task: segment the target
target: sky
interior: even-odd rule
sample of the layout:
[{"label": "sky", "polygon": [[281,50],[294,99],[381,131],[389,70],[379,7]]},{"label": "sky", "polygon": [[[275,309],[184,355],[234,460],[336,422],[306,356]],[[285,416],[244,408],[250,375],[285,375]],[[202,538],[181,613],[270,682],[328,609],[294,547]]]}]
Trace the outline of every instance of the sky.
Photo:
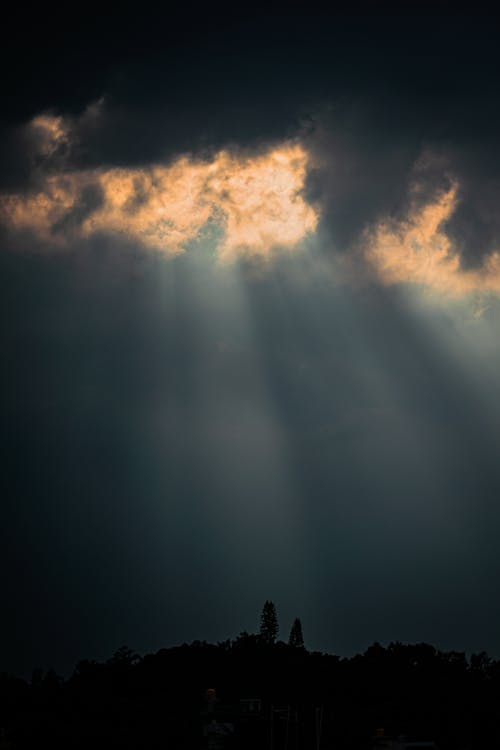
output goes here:
[{"label": "sky", "polygon": [[264,600],[275,601],[284,641],[296,616],[301,618],[307,647],[348,657],[377,641],[429,642],[441,649],[500,654],[500,506],[500,131],[498,21],[477,5],[359,3],[323,10],[308,4],[228,7],[187,3],[171,10],[141,4],[80,8],[76,23],[41,5],[32,15],[12,8],[1,33],[2,99],[0,114],[0,300],[1,582],[0,671],[29,675],[35,666],[68,674],[81,658],[107,658],[123,643],[142,653],[196,639],[217,642],[257,628]]}]

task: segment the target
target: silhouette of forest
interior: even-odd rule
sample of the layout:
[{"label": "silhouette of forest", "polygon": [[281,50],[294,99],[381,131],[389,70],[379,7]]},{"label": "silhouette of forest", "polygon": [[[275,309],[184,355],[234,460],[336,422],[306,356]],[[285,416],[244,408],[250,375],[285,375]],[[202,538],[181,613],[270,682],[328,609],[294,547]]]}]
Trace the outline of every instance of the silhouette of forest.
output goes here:
[{"label": "silhouette of forest", "polygon": [[197,641],[139,656],[125,646],[104,662],[81,660],[70,677],[63,680],[53,671],[34,670],[31,681],[0,674],[0,748],[160,748],[217,750],[227,748],[284,750],[432,748],[443,750],[475,750],[500,746],[500,662],[490,659],[485,652],[467,657],[460,651],[443,652],[426,643],[411,645],[395,642],[385,647],[375,642],[365,653],[348,658],[308,650],[303,644],[301,620],[294,620],[288,643],[278,640],[272,602],[265,602],[259,634],[241,633],[237,638],[215,644]]}]

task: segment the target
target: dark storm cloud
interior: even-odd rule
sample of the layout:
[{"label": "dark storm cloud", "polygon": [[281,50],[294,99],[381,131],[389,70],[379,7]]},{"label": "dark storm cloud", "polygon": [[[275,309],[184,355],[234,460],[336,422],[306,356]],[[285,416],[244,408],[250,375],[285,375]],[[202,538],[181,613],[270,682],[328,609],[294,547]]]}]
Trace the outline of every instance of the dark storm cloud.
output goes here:
[{"label": "dark storm cloud", "polygon": [[475,268],[490,254],[500,247],[500,222],[498,208],[500,197],[500,176],[496,166],[500,161],[500,151],[498,143],[490,143],[482,144],[482,148],[472,147],[469,152],[467,147],[460,148],[460,144],[454,147],[450,156],[457,173],[461,178],[459,200],[457,208],[447,227],[447,231],[461,253],[462,263],[465,268]]},{"label": "dark storm cloud", "polygon": [[[197,9],[194,17],[178,8],[171,16],[137,15],[128,5],[120,16],[101,14],[97,25],[91,14],[83,16],[79,26],[61,39],[53,27],[54,46],[27,36],[24,41],[14,38],[18,51],[33,43],[38,64],[13,75],[12,91],[7,90],[1,160],[2,190],[16,190],[59,166],[71,170],[168,162],[182,152],[207,158],[221,147],[256,148],[307,131],[313,117],[317,133],[307,141],[321,166],[310,182],[311,193],[323,206],[324,225],[338,252],[348,250],[365,226],[386,215],[404,216],[415,165],[428,150],[437,155],[437,167],[420,174],[419,195],[422,202],[435,194],[452,173],[460,181],[460,202],[447,227],[466,267],[478,266],[499,242],[495,205],[499,189],[495,170],[500,109],[492,94],[498,69],[494,18],[421,8],[398,11],[389,5],[375,11],[365,4],[357,14],[305,14],[296,7],[255,12],[245,19],[229,12],[213,14]],[[40,158],[40,140],[27,122],[44,112],[63,115],[73,136],[54,153]],[[88,47],[94,52],[90,57],[82,51]],[[438,170],[446,162],[446,174]]]},{"label": "dark storm cloud", "polygon": [[377,116],[364,106],[354,104],[343,111],[339,110],[325,116],[318,129],[311,132],[310,146],[318,168],[311,173],[308,183],[308,196],[323,207],[322,227],[325,231],[330,251],[345,253],[349,252],[365,226],[388,214],[402,215],[406,206],[405,193],[415,162],[420,154],[421,142],[414,133],[401,133],[390,120],[386,128],[377,120]]},{"label": "dark storm cloud", "polygon": [[[496,20],[486,15],[448,12],[446,7],[408,6],[402,13],[393,6],[359,4],[354,11],[334,14],[317,11],[304,16],[303,9],[292,5],[271,10],[257,7],[244,17],[228,10],[191,8],[140,13],[130,4],[121,4],[120,13],[82,8],[78,23],[63,32],[54,15],[15,16],[5,25],[3,54],[10,73],[5,83],[1,173],[4,189],[12,189],[57,167],[64,155],[64,169],[109,165],[138,165],[169,158],[183,151],[202,153],[232,142],[250,146],[296,133],[307,114],[318,113],[322,129],[309,143],[324,167],[311,181],[311,194],[323,204],[324,224],[339,250],[347,249],[364,225],[385,214],[404,214],[406,188],[416,161],[427,147],[445,155],[460,181],[461,202],[447,226],[467,264],[477,263],[497,243],[495,154],[499,119],[498,100],[491,95],[497,81]],[[45,110],[63,114],[72,123],[72,144],[40,161],[39,142],[25,124]],[[420,178],[421,201],[434,194],[444,177],[436,172],[434,180]],[[89,116],[88,106],[104,96],[103,104]],[[324,107],[333,105],[333,112],[325,118]]]}]

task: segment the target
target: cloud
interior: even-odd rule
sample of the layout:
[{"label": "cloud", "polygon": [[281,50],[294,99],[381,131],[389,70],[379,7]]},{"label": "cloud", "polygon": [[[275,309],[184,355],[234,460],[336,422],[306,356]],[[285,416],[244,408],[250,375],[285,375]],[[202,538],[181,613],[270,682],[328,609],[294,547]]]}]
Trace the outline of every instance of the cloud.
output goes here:
[{"label": "cloud", "polygon": [[29,124],[28,129],[35,137],[37,141],[36,145],[36,149],[43,157],[50,157],[54,155],[60,147],[69,144],[70,131],[62,116],[54,116],[45,114],[41,114],[34,118]]},{"label": "cloud", "polygon": [[219,259],[226,261],[240,255],[265,256],[275,248],[292,248],[317,226],[318,213],[304,198],[302,194],[307,174],[309,155],[299,142],[289,141],[253,156],[222,150],[206,161],[183,155],[167,165],[158,164],[137,168],[64,169],[54,158],[72,146],[71,128],[63,118],[44,115],[32,120],[31,129],[37,134],[39,154],[50,163],[38,188],[27,193],[11,193],[0,196],[0,216],[4,224],[14,230],[28,230],[43,242],[58,246],[99,233],[125,236],[143,247],[174,255],[184,252],[189,242],[196,240],[211,222],[222,231],[217,251]]},{"label": "cloud", "polygon": [[500,192],[498,130],[486,113],[478,115],[476,106],[469,107],[475,120],[465,124],[462,114],[463,100],[454,108],[440,100],[437,106],[418,106],[413,97],[390,97],[384,88],[371,98],[367,94],[349,97],[319,111],[303,139],[319,168],[312,171],[307,182],[308,194],[321,205],[321,220],[318,233],[328,238],[322,245],[325,256],[345,255],[345,265],[357,265],[352,269],[358,278],[363,275],[355,248],[383,222],[402,226],[425,206],[432,203],[455,182],[457,186],[456,200],[452,211],[441,228],[451,243],[450,254],[458,256],[461,271],[478,272],[462,276],[459,284],[482,288],[491,284],[491,265],[495,263],[495,252],[500,249],[500,216],[497,209]]},{"label": "cloud", "polygon": [[449,187],[440,191],[433,197],[422,203],[420,186],[416,184],[413,189],[414,198],[411,202],[407,215],[401,219],[382,218],[364,232],[363,242],[365,256],[375,269],[381,281],[385,284],[410,283],[422,285],[436,292],[452,296],[461,296],[479,292],[500,292],[500,252],[496,249],[484,257],[481,265],[474,268],[467,268],[463,266],[459,249],[449,234],[449,224],[459,205],[459,181],[453,181]]}]

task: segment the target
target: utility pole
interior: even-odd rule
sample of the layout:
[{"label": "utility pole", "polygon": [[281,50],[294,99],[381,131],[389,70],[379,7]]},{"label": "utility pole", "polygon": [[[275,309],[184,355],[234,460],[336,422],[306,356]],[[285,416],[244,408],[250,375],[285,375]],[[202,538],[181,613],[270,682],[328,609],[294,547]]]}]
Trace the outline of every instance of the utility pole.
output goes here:
[{"label": "utility pole", "polygon": [[290,710],[290,705],[288,705],[287,710],[286,726],[285,743],[285,750],[288,750],[289,732],[290,716],[291,708]]},{"label": "utility pole", "polygon": [[321,740],[321,736],[323,716],[323,706],[319,707],[316,707],[315,712],[315,719],[316,741],[316,750],[320,750]]}]

